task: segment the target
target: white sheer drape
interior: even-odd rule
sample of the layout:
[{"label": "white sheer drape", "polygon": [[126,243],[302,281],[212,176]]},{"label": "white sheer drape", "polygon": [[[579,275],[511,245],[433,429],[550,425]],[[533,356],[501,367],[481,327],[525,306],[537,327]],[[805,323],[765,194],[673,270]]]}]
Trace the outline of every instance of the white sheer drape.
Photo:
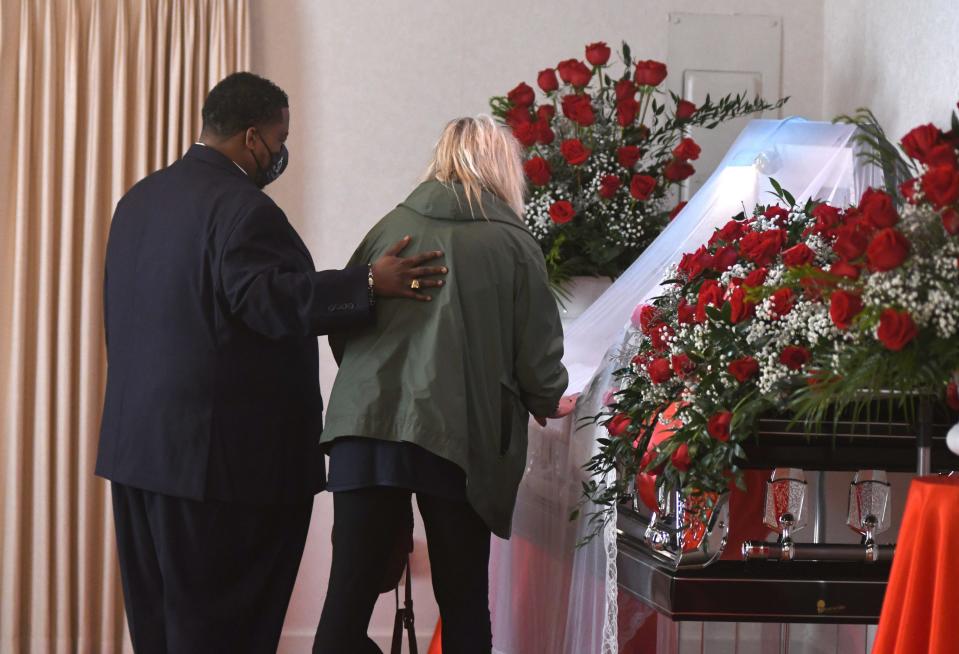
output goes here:
[{"label": "white sheer drape", "polygon": [[598,431],[587,419],[600,411],[605,394],[614,386],[612,358],[624,347],[632,309],[656,294],[666,267],[707,241],[712,232],[736,214],[758,203],[772,203],[770,176],[776,179],[802,203],[810,197],[841,205],[856,201],[867,186],[879,183],[877,172],[858,163],[853,146],[854,127],[794,119],[754,121],[748,124],[705,185],[624,275],[567,329],[565,362],[571,374],[570,392],[584,391],[574,416],[541,428],[531,422],[527,474],[520,488],[514,520],[514,537],[509,541],[494,539],[491,562],[491,606],[493,614],[494,650],[499,654],[604,654],[616,652],[616,540],[612,523],[584,547],[575,546],[592,528],[587,521],[588,506],[576,521],[568,520],[587,477],[582,465],[595,453]]}]

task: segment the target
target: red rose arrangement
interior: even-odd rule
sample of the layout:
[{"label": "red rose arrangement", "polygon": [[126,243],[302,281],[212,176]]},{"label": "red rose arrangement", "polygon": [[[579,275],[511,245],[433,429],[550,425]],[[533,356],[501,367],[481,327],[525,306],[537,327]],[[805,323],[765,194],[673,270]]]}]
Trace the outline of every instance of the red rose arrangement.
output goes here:
[{"label": "red rose arrangement", "polygon": [[[801,422],[820,419],[828,407],[849,407],[889,390],[906,403],[919,396],[938,396],[943,404],[959,412],[959,395],[954,380],[959,360],[959,114],[948,133],[928,124],[909,131],[900,144],[907,157],[900,166],[913,174],[900,189],[868,189],[854,206],[843,209],[812,201],[801,206],[773,180],[779,203],[736,216],[716,230],[706,245],[684,255],[673,270],[666,271],[663,294],[634,312],[636,350],[625,353],[620,374],[622,385],[598,421],[627,427],[611,430],[588,467],[597,474],[616,468],[620,473],[613,484],[592,483],[585,496],[602,506],[609,506],[640,478],[695,496],[721,493],[740,478],[739,466],[745,456],[741,443],[755,433],[758,418],[769,411],[790,412]],[[664,415],[670,415],[672,436],[653,445],[650,426]]]},{"label": "red rose arrangement", "polygon": [[615,277],[622,273],[682,208],[675,202],[677,186],[695,173],[694,162],[701,156],[701,148],[688,134],[689,128],[712,128],[732,118],[780,107],[783,101],[771,104],[757,98],[751,102],[735,95],[697,105],[662,89],[668,74],[666,64],[653,60],[635,61],[625,42],[619,55],[621,67],[614,75],[613,54],[605,42],[586,45],[583,59],[568,59],[537,73],[535,87],[522,81],[505,95],[490,100],[492,111],[526,149],[525,171],[530,191],[524,218],[543,249],[551,279],[556,286],[578,275]]}]

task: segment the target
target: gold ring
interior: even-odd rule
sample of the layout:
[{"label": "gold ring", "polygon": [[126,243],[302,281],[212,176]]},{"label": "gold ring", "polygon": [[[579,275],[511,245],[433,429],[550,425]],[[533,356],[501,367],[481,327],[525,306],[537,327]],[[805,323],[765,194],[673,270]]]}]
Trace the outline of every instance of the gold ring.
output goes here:
[{"label": "gold ring", "polygon": [[419,279],[413,279],[410,284],[410,288],[416,290],[416,289],[420,289],[421,285]]}]

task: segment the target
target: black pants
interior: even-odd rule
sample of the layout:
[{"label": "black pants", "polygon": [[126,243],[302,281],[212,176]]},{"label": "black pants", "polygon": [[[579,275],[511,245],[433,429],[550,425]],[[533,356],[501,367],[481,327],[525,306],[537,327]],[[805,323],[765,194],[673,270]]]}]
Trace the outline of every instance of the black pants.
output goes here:
[{"label": "black pants", "polygon": [[112,491],[120,567],[127,617],[134,648],[137,654],[205,654],[224,653],[274,654],[305,543],[313,500],[293,505],[261,507],[221,502],[200,502],[148,492],[113,483]]},{"label": "black pants", "polygon": [[[382,651],[367,636],[368,623],[385,577],[392,548],[409,533],[411,491],[396,488],[374,487],[351,491],[334,493],[334,534],[332,566],[327,594],[313,649],[314,654],[378,654]],[[491,630],[488,600],[488,567],[490,551],[490,531],[468,503],[418,493],[417,501],[426,531],[433,586],[442,621],[442,644],[444,654],[488,654],[491,650]]]}]

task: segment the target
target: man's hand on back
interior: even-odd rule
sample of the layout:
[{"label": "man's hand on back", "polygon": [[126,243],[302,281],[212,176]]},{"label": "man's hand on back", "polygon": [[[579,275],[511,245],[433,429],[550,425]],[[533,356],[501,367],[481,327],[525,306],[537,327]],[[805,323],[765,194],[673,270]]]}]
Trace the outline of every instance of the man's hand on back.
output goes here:
[{"label": "man's hand on back", "polygon": [[411,237],[406,236],[389,249],[383,256],[372,264],[375,294],[380,297],[395,297],[413,299],[423,301],[431,301],[431,296],[416,292],[419,289],[439,287],[444,284],[443,279],[430,279],[430,277],[447,274],[448,270],[445,266],[423,266],[424,263],[443,256],[442,251],[433,251],[422,253],[409,257],[400,257],[400,253],[411,243]]}]

